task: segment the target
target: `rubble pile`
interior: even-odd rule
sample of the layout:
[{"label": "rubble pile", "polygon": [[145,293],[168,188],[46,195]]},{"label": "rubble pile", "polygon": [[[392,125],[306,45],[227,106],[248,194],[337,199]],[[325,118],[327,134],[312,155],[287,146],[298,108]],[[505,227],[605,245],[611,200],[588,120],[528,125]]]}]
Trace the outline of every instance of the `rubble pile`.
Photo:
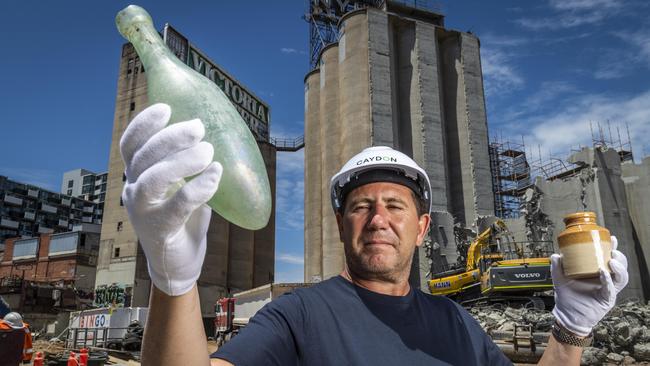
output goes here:
[{"label": "rubble pile", "polygon": [[[647,305],[637,301],[631,301],[617,306],[594,328],[594,341],[591,347],[585,348],[582,359],[582,365],[596,365],[607,364],[624,365],[646,363],[650,364],[650,301]],[[494,337],[495,335],[513,331],[516,325],[530,325],[533,332],[550,332],[554,319],[550,311],[542,311],[533,309],[505,307],[496,305],[488,306],[472,307],[469,311],[487,333]]]}]

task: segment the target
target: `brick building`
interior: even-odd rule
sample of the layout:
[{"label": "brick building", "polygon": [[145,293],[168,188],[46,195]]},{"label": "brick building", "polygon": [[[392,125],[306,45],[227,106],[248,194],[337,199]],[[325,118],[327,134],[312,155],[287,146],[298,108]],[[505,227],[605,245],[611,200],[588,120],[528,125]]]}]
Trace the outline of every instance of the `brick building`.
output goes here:
[{"label": "brick building", "polygon": [[91,303],[95,278],[100,229],[98,225],[81,225],[76,227],[77,231],[54,234],[42,234],[38,237],[26,238],[10,238],[5,241],[5,249],[0,266],[0,295],[8,302],[12,309],[22,312],[49,312],[56,308],[76,309]]}]

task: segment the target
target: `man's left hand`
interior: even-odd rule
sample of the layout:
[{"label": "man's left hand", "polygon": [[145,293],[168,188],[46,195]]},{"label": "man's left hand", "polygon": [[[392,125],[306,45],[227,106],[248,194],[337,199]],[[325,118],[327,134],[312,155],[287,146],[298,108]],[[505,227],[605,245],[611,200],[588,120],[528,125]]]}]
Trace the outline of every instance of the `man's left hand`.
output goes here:
[{"label": "man's left hand", "polygon": [[617,250],[617,238],[612,235],[611,240],[613,250],[609,266],[613,273],[611,274],[606,270],[601,269],[599,278],[587,279],[570,279],[565,276],[562,268],[561,257],[558,253],[551,256],[551,271],[555,292],[555,306],[552,312],[556,319],[563,327],[579,336],[586,337],[592,329],[615,305],[617,294],[627,285],[629,277],[627,269],[628,265],[627,259],[623,253]]}]

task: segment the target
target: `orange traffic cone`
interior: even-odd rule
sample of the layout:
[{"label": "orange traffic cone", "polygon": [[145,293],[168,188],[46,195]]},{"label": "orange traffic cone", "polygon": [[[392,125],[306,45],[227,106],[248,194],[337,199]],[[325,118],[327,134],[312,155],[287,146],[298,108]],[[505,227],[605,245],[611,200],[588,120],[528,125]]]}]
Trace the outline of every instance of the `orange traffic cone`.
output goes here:
[{"label": "orange traffic cone", "polygon": [[67,366],[79,366],[79,364],[76,358],[76,356],[75,352],[70,352],[69,357],[67,362]]},{"label": "orange traffic cone", "polygon": [[79,358],[79,365],[82,366],[88,366],[88,357],[89,359],[88,349],[84,348],[83,347],[80,351]]},{"label": "orange traffic cone", "polygon": [[43,353],[41,352],[36,352],[35,357],[33,361],[33,366],[44,366],[44,360]]}]

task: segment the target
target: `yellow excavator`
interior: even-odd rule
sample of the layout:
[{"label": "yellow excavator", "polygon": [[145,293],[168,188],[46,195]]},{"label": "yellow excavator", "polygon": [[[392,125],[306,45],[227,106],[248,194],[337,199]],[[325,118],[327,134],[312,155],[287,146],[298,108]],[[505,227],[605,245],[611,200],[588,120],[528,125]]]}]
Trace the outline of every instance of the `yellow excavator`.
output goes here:
[{"label": "yellow excavator", "polygon": [[449,296],[464,305],[483,302],[494,303],[518,304],[541,309],[552,305],[552,297],[546,296],[541,293],[553,288],[552,280],[550,272],[550,250],[537,250],[533,253],[526,254],[522,243],[515,243],[511,236],[505,223],[501,220],[497,220],[473,240],[467,251],[465,268],[461,268],[451,272],[446,272],[436,275],[428,282],[431,294]]}]

